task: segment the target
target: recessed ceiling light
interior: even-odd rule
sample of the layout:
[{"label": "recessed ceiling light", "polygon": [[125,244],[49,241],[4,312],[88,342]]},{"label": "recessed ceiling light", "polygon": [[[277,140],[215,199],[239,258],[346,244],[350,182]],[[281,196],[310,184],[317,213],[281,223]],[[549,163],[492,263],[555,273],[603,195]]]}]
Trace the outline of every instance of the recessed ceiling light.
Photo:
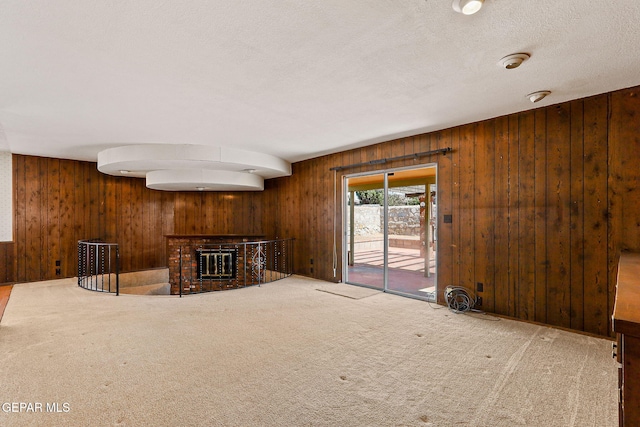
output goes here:
[{"label": "recessed ceiling light", "polygon": [[543,91],[539,91],[531,93],[526,96],[532,103],[536,103],[540,101],[550,94],[551,92],[552,91],[545,90]]},{"label": "recessed ceiling light", "polygon": [[518,67],[525,61],[530,58],[530,55],[526,53],[514,53],[516,54],[511,54],[504,57],[498,62],[498,65],[506,69],[513,69]]},{"label": "recessed ceiling light", "polygon": [[120,174],[121,174],[125,175],[130,173],[130,171],[128,170],[119,170]]},{"label": "recessed ceiling light", "polygon": [[481,9],[484,0],[454,0],[452,6],[455,11],[461,13],[465,15],[471,15],[477,12]]}]

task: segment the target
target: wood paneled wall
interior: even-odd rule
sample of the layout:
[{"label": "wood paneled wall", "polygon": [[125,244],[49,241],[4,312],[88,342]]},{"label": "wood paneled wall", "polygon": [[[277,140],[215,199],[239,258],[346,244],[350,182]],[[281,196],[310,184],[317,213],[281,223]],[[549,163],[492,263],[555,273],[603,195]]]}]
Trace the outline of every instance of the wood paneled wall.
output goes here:
[{"label": "wood paneled wall", "polygon": [[15,243],[0,244],[0,265],[3,274],[0,283],[34,281],[77,276],[77,240],[99,238],[105,241],[118,243],[121,256],[121,271],[126,272],[167,266],[165,234],[178,233],[235,233],[260,234],[261,193],[208,193],[174,193],[149,190],[142,179],[107,176],[98,172],[95,163],[17,155],[14,156],[15,210]]},{"label": "wood paneled wall", "polygon": [[21,282],[77,276],[77,240],[97,238],[120,244],[122,271],[132,271],[166,265],[163,234],[173,230],[173,218],[162,211],[163,202],[173,202],[161,193],[145,189],[143,180],[111,177],[98,172],[95,163],[26,156],[14,155],[15,210],[14,281]]},{"label": "wood paneled wall", "polygon": [[175,194],[175,234],[234,234],[257,235],[262,234],[261,221],[263,208],[262,201],[262,192],[183,192]]},{"label": "wood paneled wall", "polygon": [[[296,238],[294,262],[295,273],[326,280],[341,281],[341,172],[333,176],[332,167],[450,147],[451,153],[414,160],[404,160],[386,164],[384,168],[434,163],[438,165],[439,236],[438,281],[441,294],[446,285],[461,285],[475,290],[477,282],[483,283],[483,308],[487,311],[608,336],[619,250],[640,250],[640,87],[616,92],[334,154],[293,164],[293,176],[266,181],[264,192],[218,193],[165,193],[146,189],[142,179],[109,177],[99,173],[93,163],[14,155],[15,211],[15,244],[0,244],[0,265],[4,281],[33,281],[76,275],[76,240],[99,237],[120,244],[124,272],[166,266],[165,234],[208,233],[259,234]],[[371,164],[344,172],[351,173],[383,169]],[[452,215],[453,223],[444,224],[443,215]],[[55,272],[55,260],[61,260],[59,277]]]},{"label": "wood paneled wall", "polygon": [[[447,147],[454,148],[452,153],[421,159],[420,163],[436,162],[438,166],[439,238],[438,271],[439,299],[446,285],[461,285],[475,291],[477,283],[483,283],[483,310],[519,318],[604,335],[609,335],[618,256],[621,250],[640,250],[640,87],[625,90],[502,117],[432,133],[396,140],[294,164],[294,176],[270,181],[266,195],[279,221],[262,225],[273,234],[297,238],[295,268],[297,273],[327,280],[341,280],[341,211],[339,201],[334,215],[333,176],[330,167],[358,163]],[[417,165],[412,159],[349,170],[344,173]],[[337,275],[333,273],[334,219],[338,258]],[[341,196],[341,175],[337,176],[338,201]],[[445,214],[453,215],[453,223],[442,222]]]}]

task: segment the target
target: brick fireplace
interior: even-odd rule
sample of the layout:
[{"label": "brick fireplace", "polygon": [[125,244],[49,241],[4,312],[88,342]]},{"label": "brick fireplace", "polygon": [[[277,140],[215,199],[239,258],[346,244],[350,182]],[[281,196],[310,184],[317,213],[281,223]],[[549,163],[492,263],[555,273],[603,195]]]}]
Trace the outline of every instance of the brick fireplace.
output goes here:
[{"label": "brick fireplace", "polygon": [[[261,277],[256,277],[252,267],[254,262],[253,245],[246,245],[247,242],[259,241],[265,237],[261,235],[241,235],[225,234],[223,235],[166,235],[169,273],[169,280],[171,287],[171,294],[176,295],[223,290],[257,284],[263,281]],[[182,292],[179,291],[182,283]]]}]

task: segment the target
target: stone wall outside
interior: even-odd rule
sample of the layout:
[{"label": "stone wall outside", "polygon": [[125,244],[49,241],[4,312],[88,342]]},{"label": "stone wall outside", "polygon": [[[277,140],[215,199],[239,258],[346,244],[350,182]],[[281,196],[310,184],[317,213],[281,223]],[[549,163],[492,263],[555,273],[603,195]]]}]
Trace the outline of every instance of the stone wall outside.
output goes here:
[{"label": "stone wall outside", "polygon": [[[408,206],[389,206],[389,235],[420,236],[420,205],[412,205]],[[354,210],[355,220],[355,236],[361,236],[374,235],[383,233],[383,210],[381,206],[377,205],[357,205]]]}]

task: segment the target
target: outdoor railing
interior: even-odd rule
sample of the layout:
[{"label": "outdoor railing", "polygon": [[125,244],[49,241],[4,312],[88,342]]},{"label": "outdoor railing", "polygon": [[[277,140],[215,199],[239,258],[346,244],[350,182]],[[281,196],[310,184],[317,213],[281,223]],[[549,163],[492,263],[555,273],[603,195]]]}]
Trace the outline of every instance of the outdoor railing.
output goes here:
[{"label": "outdoor railing", "polygon": [[249,242],[207,244],[187,247],[182,245],[179,249],[179,275],[172,277],[178,286],[178,292],[172,289],[173,294],[177,293],[181,296],[185,293],[200,293],[258,285],[275,281],[293,275],[293,246],[294,238],[284,239],[268,240]]},{"label": "outdoor railing", "polygon": [[119,296],[119,279],[120,261],[118,244],[112,243],[107,243],[96,240],[80,240],[78,243],[78,285],[85,289],[102,292],[114,292]]}]

